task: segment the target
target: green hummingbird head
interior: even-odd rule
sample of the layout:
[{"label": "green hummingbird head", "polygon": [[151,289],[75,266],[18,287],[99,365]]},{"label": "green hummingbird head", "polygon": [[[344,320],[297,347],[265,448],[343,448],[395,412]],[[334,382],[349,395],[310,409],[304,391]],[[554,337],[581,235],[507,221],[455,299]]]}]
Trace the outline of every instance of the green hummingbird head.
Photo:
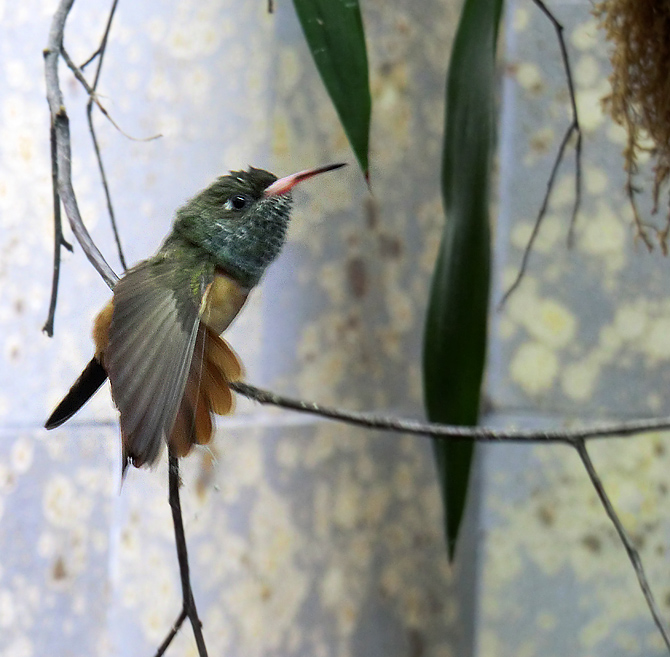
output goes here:
[{"label": "green hummingbird head", "polygon": [[270,172],[252,167],[245,171],[233,171],[219,178],[211,185],[191,199],[177,211],[173,230],[210,254],[217,264],[244,286],[251,288],[258,283],[266,268],[278,255],[284,243],[289,220],[292,201],[290,191],[296,184],[313,176],[344,165],[336,164],[300,172],[280,179]]},{"label": "green hummingbird head", "polygon": [[252,287],[258,283],[265,269],[277,256],[285,240],[291,205],[290,193],[265,196],[264,191],[277,180],[276,175],[264,170],[251,167],[246,171],[234,171],[227,175],[219,177],[215,182],[191,199],[177,211],[174,230],[213,256],[216,263],[246,287]]}]

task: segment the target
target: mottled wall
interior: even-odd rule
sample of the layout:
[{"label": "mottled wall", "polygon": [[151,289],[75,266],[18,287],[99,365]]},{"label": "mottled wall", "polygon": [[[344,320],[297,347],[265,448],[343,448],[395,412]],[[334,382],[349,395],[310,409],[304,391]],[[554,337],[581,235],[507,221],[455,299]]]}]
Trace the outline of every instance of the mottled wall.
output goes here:
[{"label": "mottled wall", "polygon": [[[452,573],[445,560],[438,495],[428,445],[419,439],[372,434],[240,402],[236,416],[220,421],[215,445],[183,463],[183,500],[195,590],[211,654],[246,655],[501,657],[663,654],[632,571],[575,455],[560,447],[500,446],[481,448],[459,567]],[[78,248],[65,258],[54,340],[41,335],[50,286],[52,229],[47,117],[41,56],[54,3],[29,0],[10,8],[0,3],[0,227],[0,655],[24,657],[46,654],[146,655],[155,650],[179,610],[179,587],[163,464],[154,471],[132,471],[120,493],[118,425],[105,390],[68,426],[49,435],[39,427],[90,356],[89,324],[109,293]],[[445,66],[458,13],[452,3],[367,0],[362,6],[369,36],[373,96],[372,197],[354,165],[306,185],[299,193],[288,246],[229,333],[252,382],[328,403],[421,416],[420,351],[423,312],[442,219],[438,184]],[[101,119],[97,119],[127,258],[133,263],[155,250],[168,229],[173,209],[219,173],[251,163],[283,173],[330,161],[354,160],[302,41],[290,3],[278,1],[275,15],[267,16],[263,2],[175,2],[159,5],[120,3],[101,85],[102,100],[125,131],[138,138],[161,133],[159,141],[129,141]],[[669,312],[662,282],[667,261],[634,245],[621,168],[622,133],[600,112],[599,99],[605,92],[606,62],[587,3],[555,3],[571,50],[584,132],[584,200],[573,251],[564,248],[572,194],[571,163],[564,166],[527,278],[504,311],[494,315],[486,390],[490,424],[544,426],[573,419],[665,413]],[[529,1],[508,6],[503,43],[495,302],[515,272],[567,120],[567,98],[552,30]],[[598,444],[593,455],[625,523],[638,542],[657,597],[667,611],[665,442],[657,436]],[[86,222],[118,271],[102,195],[84,125],[84,93],[63,70],[63,85],[73,125],[74,181]],[[77,62],[92,51],[106,19],[98,4],[77,0],[65,44]],[[196,654],[189,629],[179,635],[173,654]]]},{"label": "mottled wall", "polygon": [[[574,151],[569,148],[525,280],[504,310],[494,316],[487,389],[496,426],[557,426],[580,418],[591,420],[668,414],[667,389],[670,353],[667,290],[668,261],[659,252],[649,255],[642,242],[635,243],[631,211],[624,192],[625,177],[621,155],[626,134],[602,112],[600,100],[609,91],[607,50],[587,2],[557,2],[550,5],[565,26],[584,137],[582,203],[572,250],[565,248],[574,194]],[[564,447],[494,447],[483,450],[484,505],[480,523],[485,550],[481,564],[479,655],[506,657],[522,655],[645,656],[665,654],[630,564],[576,454]],[[497,230],[497,300],[514,278],[544,192],[552,163],[569,122],[569,108],[559,51],[552,27],[532,3],[519,0],[508,6],[499,159],[501,184]],[[610,440],[592,443],[592,456],[624,524],[638,546],[663,615],[670,619],[670,580],[667,574],[667,549],[670,533],[666,507],[668,461],[665,436],[655,435],[628,440]],[[650,217],[651,178],[642,176],[640,206],[646,220],[661,225],[665,216]]]}]

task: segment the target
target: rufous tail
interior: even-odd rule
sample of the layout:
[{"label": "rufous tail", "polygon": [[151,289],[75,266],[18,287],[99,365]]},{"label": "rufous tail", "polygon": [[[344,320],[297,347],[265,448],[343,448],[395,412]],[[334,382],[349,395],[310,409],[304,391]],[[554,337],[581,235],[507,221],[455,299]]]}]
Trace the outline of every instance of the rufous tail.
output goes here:
[{"label": "rufous tail", "polygon": [[173,452],[178,456],[185,456],[194,444],[208,444],[211,440],[213,428],[212,414],[225,415],[231,413],[234,408],[234,398],[228,382],[240,380],[243,375],[243,368],[237,356],[227,342],[217,335],[205,325],[201,324],[198,335],[184,395],[169,440]]}]

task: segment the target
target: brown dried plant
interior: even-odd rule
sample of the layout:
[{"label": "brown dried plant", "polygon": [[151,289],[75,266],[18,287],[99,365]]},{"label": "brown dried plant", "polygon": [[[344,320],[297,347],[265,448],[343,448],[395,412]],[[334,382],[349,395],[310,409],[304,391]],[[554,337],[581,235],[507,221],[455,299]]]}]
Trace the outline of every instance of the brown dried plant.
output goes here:
[{"label": "brown dried plant", "polygon": [[646,231],[650,228],[656,232],[663,252],[667,254],[667,240],[670,229],[670,211],[663,229],[652,228],[640,220],[635,200],[636,189],[632,183],[638,168],[638,156],[644,152],[649,153],[653,162],[654,177],[653,196],[654,203],[653,212],[657,212],[660,189],[670,176],[670,0],[604,0],[595,5],[594,12],[613,47],[610,57],[612,66],[610,78],[612,93],[603,100],[604,106],[616,122],[625,128],[628,136],[626,148],[623,153],[628,180],[627,189],[639,235],[650,250],[653,246]]}]

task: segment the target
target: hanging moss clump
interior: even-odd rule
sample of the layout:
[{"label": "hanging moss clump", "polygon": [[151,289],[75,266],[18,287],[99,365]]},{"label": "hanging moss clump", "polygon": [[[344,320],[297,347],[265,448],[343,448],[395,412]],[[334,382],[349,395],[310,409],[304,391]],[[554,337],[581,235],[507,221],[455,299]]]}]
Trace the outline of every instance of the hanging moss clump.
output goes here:
[{"label": "hanging moss clump", "polygon": [[[650,249],[652,245],[648,233],[649,226],[640,220],[635,202],[635,189],[633,178],[637,172],[638,157],[643,152],[649,152],[653,163],[654,179],[653,191],[654,213],[658,210],[660,189],[670,176],[670,0],[605,0],[595,4],[594,11],[606,33],[606,37],[613,47],[611,54],[612,73],[610,77],[612,92],[602,102],[615,121],[625,128],[628,136],[627,145],[623,153],[628,177],[628,192],[639,234]],[[670,228],[670,210],[664,228],[656,231],[662,248],[667,254],[667,239]]]}]

